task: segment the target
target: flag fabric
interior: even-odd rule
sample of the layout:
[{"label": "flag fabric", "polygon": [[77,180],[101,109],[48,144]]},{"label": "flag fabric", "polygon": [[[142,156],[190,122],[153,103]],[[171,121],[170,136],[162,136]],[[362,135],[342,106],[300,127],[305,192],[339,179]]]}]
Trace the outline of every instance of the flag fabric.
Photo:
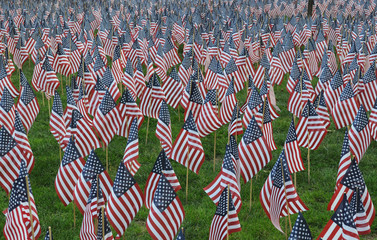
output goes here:
[{"label": "flag fabric", "polygon": [[91,180],[91,185],[89,194],[85,209],[82,223],[80,231],[80,239],[85,240],[89,240],[96,239],[96,233],[95,228],[93,221],[96,217],[98,220],[99,211],[104,204],[104,201],[101,189],[100,182],[97,177]]},{"label": "flag fabric", "polygon": [[185,240],[185,237],[184,232],[182,227],[176,239],[177,240]]},{"label": "flag fabric", "polygon": [[164,100],[163,100],[161,104],[156,130],[156,137],[159,139],[161,146],[164,150],[169,159],[170,157],[171,159],[172,143],[172,135],[171,124],[170,115],[169,111],[168,106]]},{"label": "flag fabric", "polygon": [[50,127],[50,131],[60,146],[61,148],[62,146],[63,140],[66,134],[65,122],[63,116],[63,108],[60,96],[56,91],[55,93],[51,113],[49,125]]},{"label": "flag fabric", "polygon": [[49,230],[47,230],[44,240],[53,240],[53,237]]},{"label": "flag fabric", "polygon": [[234,206],[230,191],[229,192],[228,187],[225,187],[220,196],[220,199],[218,204],[211,224],[209,238],[211,240],[222,240],[227,238],[227,235],[237,232],[241,231],[241,226],[238,217],[237,212]]},{"label": "flag fabric", "polygon": [[354,213],[353,219],[355,223],[355,225],[359,235],[366,235],[370,233],[371,229],[369,223],[363,204],[361,200],[360,194],[358,189],[357,188],[355,194],[353,194],[350,204],[350,206]]},{"label": "flag fabric", "polygon": [[184,218],[185,214],[183,207],[180,200],[174,190],[170,183],[164,175],[161,175],[154,195],[153,200],[147,219],[146,226],[148,231],[150,235],[154,240],[161,239],[174,239],[174,237],[178,232],[181,224]]},{"label": "flag fabric", "polygon": [[216,177],[209,185],[204,188],[204,190],[215,204],[218,205],[220,200],[221,195],[224,189],[228,187],[231,194],[235,209],[239,213],[242,204],[239,186],[237,180],[234,162],[233,163],[232,157],[231,150],[229,145],[227,145],[222,167],[220,173]]},{"label": "flag fabric", "polygon": [[337,189],[344,175],[347,171],[349,167],[351,164],[351,154],[349,146],[348,129],[347,130],[346,128],[344,137],[341,151],[341,155],[338,167],[337,178],[336,182],[335,191],[337,191]]},{"label": "flag fabric", "polygon": [[314,101],[313,104],[316,109],[317,114],[319,115],[323,122],[326,129],[330,126],[330,116],[328,112],[327,107],[324,96],[324,91],[322,90],[317,96]]},{"label": "flag fabric", "polygon": [[324,95],[327,107],[328,107],[330,113],[332,113],[333,108],[342,92],[344,88],[343,81],[340,71],[337,71],[333,78],[331,80],[329,85],[325,91]]},{"label": "flag fabric", "polygon": [[371,226],[374,220],[375,215],[375,211],[373,203],[370,195],[367,188],[362,174],[354,158],[351,163],[339,184],[328,205],[328,210],[334,210],[338,208],[342,201],[343,195],[344,193],[349,201],[358,189],[359,193],[360,193],[361,201],[364,207],[369,225]]},{"label": "flag fabric", "polygon": [[349,131],[349,144],[352,155],[355,157],[358,162],[360,162],[362,158],[369,146],[371,142],[371,131],[369,123],[368,125],[368,120],[367,113],[363,105],[361,105],[358,111]]},{"label": "flag fabric", "polygon": [[237,103],[236,95],[234,89],[234,80],[232,79],[229,84],[229,86],[225,96],[224,100],[221,105],[219,113],[220,121],[224,124],[229,123],[232,117],[232,113],[234,108]]},{"label": "flag fabric", "polygon": [[18,145],[19,148],[22,154],[22,155],[26,162],[28,171],[29,171],[30,173],[34,166],[35,161],[34,157],[33,152],[30,145],[26,131],[22,123],[21,118],[17,111],[15,113],[15,122],[13,136],[12,136]]},{"label": "flag fabric", "polygon": [[80,176],[82,171],[85,164],[85,160],[79,152],[73,139],[74,138],[70,138],[70,140],[65,150],[55,181],[55,189],[58,196],[62,203],[66,206],[73,201],[73,194],[75,186]]},{"label": "flag fabric", "polygon": [[246,109],[243,116],[242,121],[244,127],[247,128],[253,116],[255,116],[255,115],[263,105],[263,101],[259,93],[257,88],[254,86],[255,87],[251,90],[251,94],[247,104]]},{"label": "flag fabric", "polygon": [[165,96],[166,97],[166,101],[171,107],[176,108],[178,107],[181,100],[183,91],[184,91],[184,87],[177,72],[175,68],[172,68],[172,70],[169,75],[163,82],[162,88]]},{"label": "flag fabric", "polygon": [[117,233],[116,239],[120,239],[131,222],[142,206],[143,204],[143,194],[139,186],[135,181],[131,174],[126,167],[122,161],[119,165],[117,173],[115,178],[113,187],[105,211],[111,225]]},{"label": "flag fabric", "polygon": [[288,131],[286,139],[284,144],[284,148],[287,161],[288,168],[291,174],[292,173],[293,173],[305,170],[305,169],[301,155],[301,152],[298,144],[295,126],[293,116],[288,130]]},{"label": "flag fabric", "polygon": [[[10,195],[8,208],[4,211],[6,218],[3,232],[6,239],[10,240],[23,239],[29,239],[33,238],[32,233],[32,227],[34,231],[34,236],[37,240],[41,233],[41,229],[35,202],[29,178],[26,182],[26,176],[28,176],[25,162],[21,161],[20,165],[21,165],[18,176],[14,181]],[[28,189],[26,184],[29,184]],[[33,222],[30,222],[32,218]]]},{"label": "flag fabric", "polygon": [[190,111],[189,115],[184,124],[173,145],[172,155],[172,159],[187,167],[192,171],[198,174],[205,157],[204,152],[196,125],[194,119],[192,112]]},{"label": "flag fabric", "polygon": [[153,197],[155,192],[161,175],[163,174],[167,179],[168,180],[175,191],[176,192],[180,190],[181,188],[180,184],[174,171],[168,157],[167,156],[163,149],[162,149],[159,155],[147,180],[144,192],[145,196],[144,203],[145,205],[149,210],[152,205],[153,199]]},{"label": "flag fabric", "polygon": [[121,123],[121,121],[118,108],[116,107],[116,103],[114,99],[111,95],[107,90],[104,96],[93,120],[93,124],[104,145],[107,146],[115,135],[119,128]]},{"label": "flag fabric", "polygon": [[103,211],[104,207],[102,207],[101,210],[98,215],[98,224],[97,235],[97,239],[109,240],[113,240],[114,239],[107,216]]},{"label": "flag fabric", "polygon": [[15,114],[16,107],[14,104],[14,100],[7,88],[4,88],[4,89],[0,102],[0,125],[1,125],[6,128],[11,134],[14,130]]},{"label": "flag fabric", "polygon": [[377,81],[376,74],[375,61],[374,61],[365,73],[362,80],[363,80],[363,91],[361,91],[359,95],[360,101],[360,103],[364,105],[366,111],[370,111],[373,107],[375,101],[377,97]]},{"label": "flag fabric", "polygon": [[238,147],[239,155],[241,166],[241,173],[245,183],[247,182],[263,168],[271,159],[271,151],[265,139],[261,130],[256,121],[254,116],[253,116],[244,134]]},{"label": "flag fabric", "polygon": [[39,112],[40,108],[36,97],[22,70],[20,70],[20,85],[21,83],[20,97],[17,104],[17,110],[19,113],[21,117],[22,122],[27,132],[29,132],[29,131]]},{"label": "flag fabric", "polygon": [[260,196],[260,200],[262,207],[276,229],[283,232],[280,226],[280,218],[288,215],[289,214],[294,214],[300,211],[304,211],[308,210],[308,209],[298,195],[292,181],[288,167],[284,149],[283,149],[279,156],[279,157],[271,171],[261,191]]},{"label": "flag fabric", "polygon": [[237,102],[232,112],[232,117],[229,124],[228,129],[228,135],[242,135],[243,133],[243,129],[241,116],[239,107]]},{"label": "flag fabric", "polygon": [[322,120],[318,115],[309,99],[304,107],[297,126],[296,128],[298,144],[302,147],[309,148],[312,150],[316,150],[319,146],[327,133],[327,131]]},{"label": "flag fabric", "polygon": [[216,89],[210,89],[212,90],[208,90],[206,97],[202,106],[200,110],[200,112],[196,121],[197,122],[197,126],[200,137],[204,137],[220,128],[222,125],[218,116],[218,111],[216,95]]},{"label": "flag fabric", "polygon": [[138,130],[138,125],[137,120],[138,119],[134,118],[131,124],[130,129],[129,136],[128,134],[127,144],[124,152],[123,161],[124,164],[132,175],[134,176],[140,167],[140,163],[137,160],[139,156],[139,151]]},{"label": "flag fabric", "polygon": [[332,117],[336,128],[339,129],[347,126],[352,124],[354,118],[355,118],[360,105],[359,104],[357,100],[354,96],[353,90],[350,82],[348,82],[344,88],[333,108],[332,111]]},{"label": "flag fabric", "polygon": [[80,176],[75,186],[73,195],[75,203],[81,213],[84,214],[85,207],[86,207],[93,179],[99,178],[100,186],[105,202],[106,202],[111,191],[113,183],[109,175],[105,169],[97,156],[93,149],[88,157]]},{"label": "flag fabric", "polygon": [[310,230],[308,225],[301,212],[299,212],[295,223],[293,227],[290,235],[288,239],[289,240],[312,240],[313,238]]},{"label": "flag fabric", "polygon": [[96,149],[101,147],[100,142],[95,133],[92,127],[91,128],[84,118],[84,117],[78,110],[74,109],[72,112],[72,119],[70,124],[66,131],[66,134],[63,140],[63,144],[64,146],[63,150],[65,150],[67,143],[68,145],[69,139],[73,136],[75,139],[76,145],[78,150],[83,157],[88,156],[92,149]]},{"label": "flag fabric", "polygon": [[277,149],[275,142],[273,138],[272,118],[270,112],[270,105],[267,97],[263,103],[263,107],[259,109],[259,111],[255,114],[255,118],[257,122],[260,127],[268,145],[269,149],[272,151]]},{"label": "flag fabric", "polygon": [[0,185],[5,191],[8,195],[11,190],[13,182],[17,179],[20,170],[21,164],[21,160],[24,159],[22,154],[22,150],[20,146],[3,125],[0,130],[0,150],[1,148],[0,155]]},{"label": "flag fabric", "polygon": [[350,206],[347,199],[347,196],[344,194],[341,201],[336,210],[327,224],[320,234],[318,239],[348,239],[353,240],[360,239],[353,219],[354,215],[354,211]]},{"label": "flag fabric", "polygon": [[134,98],[132,96],[131,92],[127,89],[126,88],[123,92],[122,96],[118,105],[119,115],[120,113],[121,124],[119,129],[118,130],[117,135],[122,136],[126,138],[128,138],[130,127],[132,122],[134,118],[137,118],[138,124],[138,128],[139,130],[144,120],[144,117]]}]

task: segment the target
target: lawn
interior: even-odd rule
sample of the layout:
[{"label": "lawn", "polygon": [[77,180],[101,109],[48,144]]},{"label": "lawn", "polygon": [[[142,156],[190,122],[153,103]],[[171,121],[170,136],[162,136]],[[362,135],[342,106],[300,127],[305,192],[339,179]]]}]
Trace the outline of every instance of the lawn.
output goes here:
[{"label": "lawn", "polygon": [[[37,93],[39,103],[41,110],[28,135],[31,147],[35,157],[35,166],[30,175],[31,184],[37,208],[43,236],[50,225],[55,239],[79,239],[82,217],[77,208],[75,214],[77,220],[74,227],[72,202],[67,208],[61,203],[55,191],[54,182],[60,164],[59,155],[59,147],[49,130],[49,111],[47,99],[43,102],[41,93]],[[188,201],[185,200],[186,176],[186,168],[172,160],[171,162],[182,187],[178,194],[182,202],[186,214],[182,225],[185,229],[187,239],[207,239],[211,223],[216,207],[203,190],[216,176],[220,170],[227,140],[227,125],[219,129],[216,133],[216,141],[213,133],[201,139],[205,152],[205,161],[198,175],[192,172],[189,173]],[[309,209],[304,215],[312,232],[313,237],[317,237],[333,213],[326,210],[334,189],[344,132],[344,128],[336,131],[333,122],[326,136],[319,149],[310,153],[311,171],[311,181],[309,185],[307,178],[307,171],[297,173],[297,192]],[[264,212],[259,201],[259,193],[265,181],[283,146],[292,116],[287,110],[288,94],[285,88],[287,81],[287,75],[281,86],[275,86],[277,104],[281,110],[280,117],[273,122],[274,137],[278,150],[274,151],[272,160],[253,180],[252,202],[250,207],[250,183],[241,183],[241,193],[243,204],[239,215],[242,231],[231,235],[229,239],[284,239],[285,235],[276,230]],[[139,132],[139,146],[141,167],[134,178],[143,191],[148,176],[160,151],[160,145],[155,133],[157,120],[151,118],[149,122],[148,142],[146,144],[147,124],[146,118]],[[375,159],[377,155],[376,142],[373,141],[360,164],[360,168],[363,174],[372,199],[377,199],[377,187],[375,178],[377,163]],[[143,206],[125,233],[125,239],[151,239],[146,228],[146,221],[148,214],[148,209]],[[109,145],[109,175],[114,180],[119,163],[122,159],[127,139],[120,137],[115,137]],[[174,142],[183,124],[183,109],[178,110],[170,108],[170,112],[172,123],[172,133]],[[31,82],[33,67],[33,63],[26,62],[23,69],[27,79]],[[8,197],[2,189],[0,195],[0,209],[5,210],[8,205]],[[372,234],[360,239],[377,239],[376,224],[372,225]],[[104,165],[105,163],[105,151],[102,148],[95,150]],[[237,98],[242,104],[246,97],[246,88],[237,94]],[[19,73],[17,69],[12,76],[13,83],[19,87]],[[300,149],[306,167],[307,165],[307,149]],[[216,142],[216,161],[215,171],[213,170],[214,158],[214,142]],[[3,214],[0,218],[0,227],[3,228],[6,219]],[[281,221],[282,229],[285,229],[286,220],[282,217]],[[62,97],[64,108],[66,101],[66,93]],[[292,215],[291,220],[293,225],[297,215]],[[312,83],[315,88],[316,80]],[[242,139],[239,135],[238,142]],[[63,80],[65,87],[65,76]],[[58,90],[61,93],[60,86]]]}]

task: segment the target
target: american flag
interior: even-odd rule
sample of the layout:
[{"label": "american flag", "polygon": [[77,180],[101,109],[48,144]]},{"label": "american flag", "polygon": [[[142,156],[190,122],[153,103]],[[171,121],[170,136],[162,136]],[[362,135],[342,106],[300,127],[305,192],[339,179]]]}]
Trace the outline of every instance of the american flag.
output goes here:
[{"label": "american flag", "polygon": [[330,83],[326,90],[324,95],[329,112],[332,113],[333,108],[342,92],[344,88],[343,81],[340,71],[341,70],[337,71],[333,78],[332,78]]},{"label": "american flag", "polygon": [[193,116],[195,120],[196,121],[200,112],[200,110],[203,104],[203,99],[200,91],[198,86],[198,82],[195,81],[193,77],[191,77],[189,83],[186,87],[185,91],[183,92],[183,96],[181,100],[181,104],[182,106],[185,110],[185,119],[187,119],[189,113],[192,112]]},{"label": "american flag", "polygon": [[344,194],[346,194],[347,199],[350,200],[355,193],[358,188],[361,197],[361,201],[365,209],[365,210],[370,227],[374,220],[375,215],[375,211],[372,200],[367,188],[362,174],[354,158],[351,163],[339,184],[328,205],[328,210],[334,210],[338,208],[341,203]]},{"label": "american flag", "polygon": [[120,126],[121,122],[119,111],[117,107],[116,108],[116,103],[108,90],[106,92],[99,106],[95,116],[94,115],[93,124],[101,139],[105,146],[109,146],[108,145],[117,132]]},{"label": "american flag", "polygon": [[[17,97],[19,93],[18,91],[11,81],[10,76],[8,76],[7,71],[4,65],[4,61],[2,57],[0,57],[0,92],[3,93],[5,88],[7,88],[14,99],[15,98]],[[0,97],[2,97],[1,95]]]},{"label": "american flag", "polygon": [[58,46],[55,57],[54,58],[53,65],[52,65],[55,71],[65,76],[68,76],[73,73],[71,68],[71,64],[70,63],[69,58],[66,54],[61,44],[58,44]]},{"label": "american flag", "polygon": [[300,70],[297,64],[297,56],[295,60],[293,63],[292,67],[290,71],[290,74],[288,79],[286,88],[289,93],[292,94],[296,85],[297,80],[300,78],[301,74]]},{"label": "american flag", "polygon": [[319,115],[323,122],[326,129],[330,126],[330,116],[327,110],[327,107],[324,96],[324,91],[322,90],[317,96],[313,103],[313,104],[316,109],[317,114]]},{"label": "american flag", "polygon": [[71,138],[65,150],[58,172],[55,181],[55,189],[58,196],[62,203],[66,206],[73,201],[73,194],[75,186],[81,173],[85,163],[85,161],[82,156],[79,152],[73,139]]},{"label": "american flag", "polygon": [[66,134],[66,130],[65,123],[63,116],[63,109],[61,100],[60,95],[56,92],[55,92],[50,119],[50,124],[49,122],[50,130],[56,140],[61,147],[63,146],[63,138],[64,138]]},{"label": "american flag", "polygon": [[93,220],[98,217],[98,213],[101,208],[104,204],[104,199],[102,194],[100,181],[99,181],[97,177],[91,180],[91,185],[89,195],[84,212],[83,220],[82,223],[80,231],[80,239],[85,240],[97,239],[96,238],[96,232],[95,230],[96,226],[94,226]]},{"label": "american flag", "polygon": [[54,95],[56,89],[59,87],[60,83],[57,77],[55,72],[51,66],[49,62],[49,61],[47,54],[42,64],[41,70],[39,74],[39,79],[38,77],[39,84],[37,85],[41,86],[41,90],[49,97]]},{"label": "american flag", "polygon": [[53,236],[51,232],[49,231],[51,230],[47,230],[44,240],[53,240]]},{"label": "american flag", "polygon": [[331,72],[328,66],[329,65],[325,65],[325,67],[323,68],[321,73],[319,77],[319,80],[315,89],[315,94],[318,95],[319,95],[321,91],[327,91],[325,90],[329,87],[332,76]]},{"label": "american flag", "polygon": [[244,134],[238,147],[239,154],[241,166],[241,173],[245,183],[247,182],[263,168],[271,159],[271,152],[260,128],[257,123],[254,116],[253,116]]},{"label": "american flag", "polygon": [[200,112],[196,121],[197,122],[198,130],[200,136],[203,137],[215,131],[222,126],[222,125],[218,116],[218,111],[216,95],[216,89],[210,89],[212,90],[208,90],[206,97],[202,106],[200,110]]},{"label": "american flag", "polygon": [[162,88],[165,96],[166,97],[166,101],[171,107],[176,108],[178,107],[181,100],[184,89],[182,82],[175,68],[172,68],[170,74],[163,82]]},{"label": "american flag", "polygon": [[205,157],[199,134],[192,112],[190,111],[186,120],[184,124],[173,145],[172,155],[172,159],[187,167],[192,171],[198,174]]},{"label": "american flag", "polygon": [[7,88],[4,88],[4,89],[0,102],[0,125],[1,125],[7,129],[10,133],[13,133],[14,129],[15,116],[15,112],[16,108],[14,104],[14,100]]},{"label": "american flag", "polygon": [[144,203],[147,208],[150,209],[151,205],[152,205],[153,197],[157,187],[158,182],[160,178],[161,174],[163,174],[167,179],[170,183],[173,188],[176,192],[180,190],[181,188],[180,184],[178,180],[170,162],[163,149],[162,149],[147,180],[147,181],[144,192],[145,196]]},{"label": "american flag", "polygon": [[366,72],[363,78],[363,86],[364,84],[363,90],[360,94],[359,97],[361,104],[363,104],[366,110],[366,111],[370,111],[373,107],[374,104],[377,97],[377,81],[376,74],[375,61],[374,61]]},{"label": "american flag", "polygon": [[127,140],[127,144],[124,152],[123,161],[124,164],[133,176],[134,176],[140,167],[140,164],[137,160],[139,156],[139,151],[138,130],[138,123],[136,118],[134,118],[131,123],[130,128],[129,134]]},{"label": "american flag", "polygon": [[139,186],[135,181],[131,174],[122,162],[119,165],[117,173],[114,182],[113,189],[110,195],[105,211],[110,223],[113,227],[117,233],[116,239],[119,239],[123,234],[142,206],[144,197],[142,192]]},{"label": "american flag", "polygon": [[327,130],[322,120],[316,111],[310,100],[308,100],[302,111],[296,130],[297,134],[297,138],[299,146],[311,149],[312,150],[316,150],[319,146],[327,133]]},{"label": "american flag", "polygon": [[336,128],[339,129],[347,126],[352,124],[352,122],[356,116],[357,112],[359,108],[359,103],[355,97],[353,92],[352,87],[350,82],[348,82],[344,88],[333,108],[332,111],[332,117]]},{"label": "american flag", "polygon": [[108,90],[110,94],[114,100],[115,101],[117,101],[120,96],[120,92],[117,86],[117,84],[111,72],[110,68],[107,67],[103,75],[103,76],[102,80],[104,84]]},{"label": "american flag", "polygon": [[[86,121],[83,116],[78,110],[74,109],[72,112],[72,119],[69,127],[67,128],[65,136],[62,143],[65,147],[68,144],[70,138],[74,135],[75,139],[76,145],[80,153],[83,157],[87,156],[91,151],[92,149],[96,149],[102,147],[92,127],[90,127]],[[65,150],[64,146],[63,150]]]},{"label": "american flag", "polygon": [[340,200],[339,204],[335,212],[320,234],[318,239],[347,239],[354,240],[359,239],[358,232],[354,220],[353,221],[354,215],[354,211],[349,204],[345,194],[341,196],[343,200]]},{"label": "american flag", "polygon": [[237,102],[232,112],[232,117],[229,124],[228,129],[228,135],[242,135],[243,133],[243,129],[241,116],[239,107]]},{"label": "american flag", "polygon": [[368,125],[368,120],[367,113],[363,105],[361,105],[357,113],[355,118],[349,131],[349,143],[351,152],[354,156],[359,163],[369,146],[371,142],[371,131],[369,123]]},{"label": "american flag", "polygon": [[[14,181],[10,195],[8,208],[4,212],[6,218],[3,232],[6,239],[29,239],[33,238],[38,239],[41,233],[41,229],[35,202],[30,183],[28,176],[25,162],[21,160],[20,167],[17,179]],[[32,236],[32,227],[34,232],[34,236]],[[26,184],[29,184],[28,188]],[[33,220],[31,223],[31,219]]]},{"label": "american flag", "polygon": [[20,69],[20,74],[21,94],[19,100],[17,104],[17,110],[19,113],[24,126],[25,126],[27,132],[30,132],[29,131],[39,112],[40,108],[35,94],[34,93],[23,72]]},{"label": "american flag", "polygon": [[134,75],[131,61],[128,58],[126,65],[124,74],[122,78],[122,83],[131,94],[134,99],[138,96],[136,91]]},{"label": "american flag", "polygon": [[[231,82],[233,81],[234,87],[233,85],[234,90],[233,88],[234,93],[236,93],[243,89],[244,85],[243,85],[246,78],[242,78],[240,75],[238,68],[232,56],[230,60],[227,64],[224,70],[225,74],[226,72],[226,77],[230,83]],[[230,80],[231,79],[233,80]],[[230,87],[230,84],[229,85]],[[228,91],[227,92],[228,94]]]},{"label": "american flag", "polygon": [[347,130],[346,128],[344,137],[341,151],[341,155],[338,168],[337,177],[336,183],[335,190],[336,191],[344,175],[347,171],[349,167],[351,164],[351,154],[349,146],[348,129]]},{"label": "american flag", "polygon": [[310,230],[308,225],[301,212],[299,212],[295,223],[293,227],[290,235],[288,239],[289,240],[312,240],[313,238]]},{"label": "american flag", "polygon": [[242,122],[244,127],[247,128],[253,116],[255,116],[255,115],[263,105],[263,101],[259,93],[257,88],[254,86],[255,87],[251,90],[251,94],[247,104],[246,109],[243,116]]},{"label": "american flag", "polygon": [[13,136],[15,141],[17,142],[18,146],[22,153],[23,158],[25,159],[27,164],[27,168],[28,168],[30,173],[33,168],[34,164],[34,157],[28,138],[26,131],[22,123],[19,113],[16,110],[15,115],[15,122]]},{"label": "american flag", "polygon": [[190,48],[190,50],[185,54],[181,64],[179,67],[178,72],[179,79],[182,81],[182,85],[185,86],[188,84],[189,79],[192,72],[192,48]]},{"label": "american flag", "polygon": [[142,67],[139,59],[137,59],[136,68],[134,74],[134,79],[137,96],[138,96],[140,99],[143,94],[146,88],[145,81],[146,78],[145,77],[143,73]]},{"label": "american flag", "polygon": [[120,47],[121,46],[117,45],[114,50],[113,57],[112,65],[111,70],[113,76],[117,84],[121,82],[122,81],[123,71],[123,63],[121,58]]},{"label": "american flag", "polygon": [[150,209],[146,224],[147,229],[149,233],[153,239],[173,239],[178,232],[185,215],[185,213],[181,202],[167,178],[162,174],[160,177],[153,199],[152,206],[151,204]]},{"label": "american flag", "polygon": [[98,215],[98,224],[97,235],[97,239],[109,240],[113,240],[114,239],[110,226],[107,215],[104,212],[104,207],[102,207],[101,210]]},{"label": "american flag", "polygon": [[288,130],[288,131],[286,139],[284,145],[285,153],[287,161],[288,168],[291,174],[292,173],[293,173],[305,170],[305,169],[301,155],[301,152],[298,144],[295,126],[293,116]]},{"label": "american flag", "polygon": [[280,54],[282,50],[280,41],[278,41],[273,50],[272,54],[272,58],[270,62],[270,66],[269,73],[271,80],[271,84],[273,85],[278,84],[276,85],[280,85],[283,79],[284,75],[283,67],[280,60],[279,55]]},{"label": "american flag", "polygon": [[109,175],[105,169],[97,156],[93,149],[87,160],[85,164],[81,174],[77,182],[75,187],[73,197],[74,195],[74,201],[80,212],[84,214],[85,207],[89,197],[90,190],[92,183],[93,179],[98,178],[100,183],[101,190],[104,195],[104,201],[106,202],[111,191],[113,183]]},{"label": "american flag", "polygon": [[169,111],[168,106],[164,100],[163,100],[161,104],[156,130],[156,137],[159,139],[161,146],[165,151],[166,155],[170,158],[171,158],[172,145],[172,135],[171,124],[170,115]]},{"label": "american flag", "polygon": [[270,105],[268,99],[269,98],[266,98],[262,108],[260,108],[258,112],[255,114],[255,118],[257,122],[260,127],[269,147],[270,151],[278,149],[277,148],[273,138],[272,118],[270,112]]},{"label": "american flag", "polygon": [[218,61],[216,58],[217,57],[213,57],[206,72],[206,75],[204,81],[207,88],[208,89],[216,89],[218,85],[217,69]]},{"label": "american flag", "polygon": [[265,212],[270,219],[273,224],[279,231],[283,232],[280,226],[280,218],[288,215],[289,214],[294,214],[299,212],[308,210],[308,209],[298,195],[292,181],[288,167],[284,149],[283,149],[279,156],[279,157],[271,171],[261,191],[260,196],[260,201],[263,208]]},{"label": "american flag", "polygon": [[138,128],[139,130],[144,120],[144,117],[135,100],[129,90],[126,88],[124,91],[119,103],[118,106],[121,122],[120,128],[118,130],[117,135],[127,138],[129,134],[129,130],[132,122],[134,118],[138,118]]},{"label": "american flag", "polygon": [[236,106],[237,102],[234,86],[234,78],[230,81],[229,86],[224,99],[220,108],[219,114],[220,120],[223,124],[229,123],[232,117],[232,113],[235,106]]},{"label": "american flag", "polygon": [[354,213],[353,219],[355,223],[355,225],[359,235],[366,235],[370,233],[371,229],[369,223],[363,204],[361,200],[360,194],[358,189],[357,188],[355,194],[353,194],[350,204],[351,209],[355,212]]},{"label": "american flag", "polygon": [[14,50],[13,56],[13,60],[16,65],[19,69],[22,69],[22,67],[25,62],[29,56],[28,57],[28,53],[24,43],[25,40],[24,39],[22,35],[18,40]]},{"label": "american flag", "polygon": [[241,225],[240,225],[236,209],[233,203],[232,197],[227,185],[224,189],[221,194],[219,202],[217,206],[216,211],[211,224],[209,236],[209,240],[222,240],[228,238],[226,237],[232,233],[241,231]]},{"label": "american flag", "polygon": [[[93,92],[91,96],[89,96],[88,109],[88,113],[93,116],[95,116],[97,110],[107,90],[106,86],[105,85],[102,80],[103,79],[98,78]],[[68,96],[68,92],[67,90],[67,94]]]},{"label": "american flag", "polygon": [[183,228],[182,227],[176,239],[177,240],[185,240],[185,237]]},{"label": "american flag", "polygon": [[223,162],[222,167],[220,173],[216,177],[209,185],[204,188],[204,190],[215,204],[218,205],[220,200],[221,195],[224,189],[228,186],[231,193],[231,199],[238,214],[240,210],[242,205],[242,204],[239,186],[237,180],[236,171],[231,150],[229,145],[227,145]]}]

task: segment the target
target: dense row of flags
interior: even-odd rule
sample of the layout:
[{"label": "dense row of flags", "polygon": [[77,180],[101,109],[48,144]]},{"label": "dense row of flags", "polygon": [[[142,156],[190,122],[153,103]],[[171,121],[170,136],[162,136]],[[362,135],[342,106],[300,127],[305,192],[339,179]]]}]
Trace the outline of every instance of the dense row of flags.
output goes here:
[{"label": "dense row of flags", "polygon": [[[280,218],[299,213],[288,239],[313,239],[302,212],[309,210],[296,191],[294,173],[305,170],[299,147],[308,148],[308,177],[310,182],[310,152],[319,148],[332,121],[337,129],[346,128],[335,189],[327,209],[335,212],[317,239],[356,239],[369,232],[376,213],[359,165],[372,140],[377,140],[377,86],[376,69],[377,47],[375,1],[348,1],[326,0],[316,1],[312,16],[306,16],[306,1],[251,1],[213,2],[205,3],[193,1],[175,2],[97,2],[90,5],[80,1],[65,1],[52,4],[42,1],[26,2],[16,1],[3,4],[0,10],[0,185],[9,196],[9,207],[4,212],[6,216],[4,235],[6,239],[38,239],[42,232],[28,175],[32,171],[35,161],[28,139],[28,134],[40,110],[35,91],[41,92],[48,101],[53,98],[49,124],[51,132],[64,154],[55,181],[56,194],[65,206],[73,202],[83,216],[79,239],[107,239],[120,238],[143,205],[149,209],[145,227],[153,239],[184,239],[184,231],[181,226],[185,216],[184,208],[177,194],[181,187],[170,161],[175,160],[198,175],[205,158],[205,150],[200,140],[228,123],[228,140],[221,169],[216,178],[203,189],[217,206],[210,228],[209,239],[224,239],[241,230],[238,214],[242,206],[240,178],[249,183],[272,159],[272,152],[278,148],[274,140],[272,122],[279,118],[274,86],[282,84],[284,76],[289,76],[286,89],[290,95],[287,106],[292,118],[283,148],[260,193],[260,201],[265,213],[277,230],[281,231]],[[140,168],[138,132],[146,119],[148,132],[150,118],[157,119],[156,135],[161,145],[161,151],[149,176],[143,192],[134,178]],[[108,146],[115,135],[127,138],[125,150],[114,181],[94,150],[103,147],[108,151]],[[184,125],[173,142],[169,106],[174,109],[184,108]],[[28,58],[35,64],[32,79],[27,79],[22,69]],[[20,90],[13,85],[11,77],[16,70],[16,65],[19,71]],[[246,87],[247,101],[241,104],[235,95]],[[67,106],[63,108],[60,91],[67,96]],[[52,239],[52,230],[48,228],[45,239]],[[319,78],[316,88],[312,86],[313,76]],[[62,75],[66,77],[67,85],[64,92]],[[182,45],[182,55],[177,53]]]}]

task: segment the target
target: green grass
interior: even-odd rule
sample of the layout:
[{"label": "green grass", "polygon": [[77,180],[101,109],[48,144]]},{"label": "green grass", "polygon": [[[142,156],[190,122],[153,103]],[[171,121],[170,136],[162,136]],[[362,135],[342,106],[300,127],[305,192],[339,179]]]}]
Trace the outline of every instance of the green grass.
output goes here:
[{"label": "green grass", "polygon": [[[37,94],[41,110],[28,135],[35,158],[35,166],[30,176],[31,183],[42,229],[42,236],[50,225],[55,239],[79,239],[82,217],[76,208],[76,227],[73,226],[73,211],[72,204],[66,207],[61,203],[55,191],[54,182],[60,164],[59,155],[59,147],[49,130],[49,117],[47,99],[43,104],[41,92]],[[333,213],[326,210],[334,189],[343,138],[344,130],[335,130],[333,123],[319,149],[310,153],[311,169],[311,184],[307,180],[307,171],[297,173],[297,192],[309,209],[304,215],[312,232],[313,237],[317,237]],[[182,187],[178,194],[182,202],[186,214],[182,225],[186,230],[186,239],[208,239],[209,229],[216,207],[203,190],[216,176],[220,170],[227,140],[227,125],[217,131],[216,148],[216,170],[213,172],[214,146],[214,133],[202,139],[202,143],[205,151],[205,161],[198,176],[194,172],[189,173],[188,201],[185,200],[186,176],[186,168],[172,160],[171,162]],[[241,185],[241,193],[243,204],[239,217],[242,228],[241,232],[232,234],[229,239],[285,239],[284,235],[274,228],[272,224],[265,214],[259,201],[259,193],[265,181],[283,146],[291,119],[291,115],[286,108],[289,96],[285,88],[287,80],[286,77],[281,86],[275,86],[275,92],[278,106],[282,110],[278,119],[273,122],[274,138],[279,150],[274,151],[272,160],[253,180],[252,203],[249,207],[250,183]],[[143,191],[147,178],[160,151],[160,145],[158,140],[155,136],[156,120],[152,118],[149,123],[148,143],[145,142],[147,125],[146,119],[139,132],[140,168],[135,178]],[[360,164],[367,185],[372,198],[377,199],[377,185],[374,184],[377,164],[375,160],[377,153],[376,142],[373,141]],[[147,209],[143,206],[125,233],[125,239],[151,239],[146,229]],[[115,178],[118,164],[122,159],[127,140],[116,136],[109,145],[109,171],[111,178]],[[183,124],[183,111],[181,107],[179,114],[176,109],[170,109],[174,142]],[[1,189],[0,194],[0,209],[4,210],[8,204],[8,198]],[[33,64],[25,63],[24,69],[27,79],[31,81],[33,68]],[[95,151],[105,165],[105,151],[101,148]],[[372,234],[361,239],[370,239],[377,238],[375,223],[372,227]],[[245,100],[246,94],[245,89],[236,95],[242,104]],[[18,87],[19,75],[17,70],[12,77],[13,83]],[[307,165],[307,150],[302,148],[301,152],[306,167]],[[3,228],[5,221],[3,214],[0,218],[0,227]],[[284,217],[281,221],[282,228],[286,229]],[[296,218],[296,214],[290,217],[293,225]],[[65,106],[66,93],[62,97]],[[239,135],[238,142],[242,139]]]}]

